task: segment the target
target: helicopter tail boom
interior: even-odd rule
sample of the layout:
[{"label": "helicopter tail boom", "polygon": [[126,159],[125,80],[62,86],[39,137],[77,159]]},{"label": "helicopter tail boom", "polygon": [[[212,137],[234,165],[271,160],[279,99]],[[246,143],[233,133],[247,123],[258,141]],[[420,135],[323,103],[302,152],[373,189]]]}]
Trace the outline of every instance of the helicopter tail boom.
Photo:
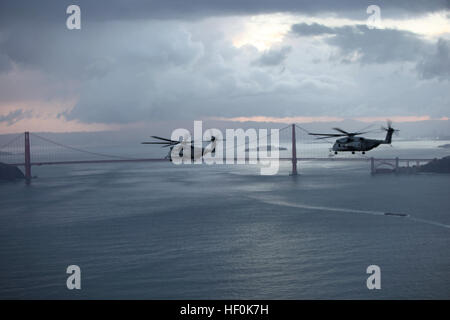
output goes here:
[{"label": "helicopter tail boom", "polygon": [[389,119],[388,122],[388,126],[387,128],[383,127],[381,128],[387,132],[386,135],[385,139],[383,143],[386,144],[391,144],[392,138],[392,134],[397,131],[398,132],[399,130],[393,128],[392,125],[392,123]]},{"label": "helicopter tail boom", "polygon": [[395,130],[391,128],[387,130],[386,136],[384,142],[386,144],[391,144],[392,139],[392,135],[394,131]]}]

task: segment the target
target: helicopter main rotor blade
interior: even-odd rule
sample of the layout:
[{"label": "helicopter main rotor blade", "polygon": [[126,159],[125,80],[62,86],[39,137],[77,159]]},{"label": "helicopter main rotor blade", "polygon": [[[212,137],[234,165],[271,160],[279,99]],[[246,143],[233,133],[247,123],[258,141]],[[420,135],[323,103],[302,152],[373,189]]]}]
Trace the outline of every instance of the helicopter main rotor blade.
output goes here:
[{"label": "helicopter main rotor blade", "polygon": [[351,133],[348,135],[353,136],[365,134],[370,132],[368,131],[364,132],[357,132]]},{"label": "helicopter main rotor blade", "polygon": [[212,142],[217,141],[215,142],[220,141],[227,141],[224,139],[216,139],[212,140],[194,140],[184,141],[182,142],[188,143],[203,142]]},{"label": "helicopter main rotor blade", "polygon": [[333,129],[342,133],[346,135],[351,135],[353,134],[339,128],[333,128]]},{"label": "helicopter main rotor blade", "polygon": [[333,137],[325,136],[324,137],[320,137],[316,138],[316,140],[329,139]]},{"label": "helicopter main rotor blade", "polygon": [[348,134],[329,134],[313,133],[307,133],[310,135],[319,136],[334,137],[338,137],[345,136]]},{"label": "helicopter main rotor blade", "polygon": [[179,143],[179,141],[176,141],[165,138],[160,137],[156,136],[152,136],[152,138],[153,138],[161,140],[170,142],[175,143]]},{"label": "helicopter main rotor blade", "polygon": [[341,132],[345,135],[351,137],[363,134],[368,133],[367,131],[363,132],[348,132],[339,128],[332,128],[335,130]]},{"label": "helicopter main rotor blade", "polygon": [[141,142],[141,144],[159,144],[170,145],[175,143],[161,142]]},{"label": "helicopter main rotor blade", "polygon": [[[370,128],[371,128],[376,125],[373,123],[359,130],[360,131],[366,131]],[[369,132],[374,131],[372,130],[367,131]]]}]

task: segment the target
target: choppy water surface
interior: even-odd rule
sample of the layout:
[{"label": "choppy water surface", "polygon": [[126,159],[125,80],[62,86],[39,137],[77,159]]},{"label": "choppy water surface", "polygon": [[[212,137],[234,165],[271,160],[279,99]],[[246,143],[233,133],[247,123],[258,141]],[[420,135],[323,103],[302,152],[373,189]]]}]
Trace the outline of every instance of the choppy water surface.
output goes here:
[{"label": "choppy water surface", "polygon": [[[342,298],[450,298],[450,176],[433,174],[370,176],[368,163],[328,162],[299,162],[301,176],[289,177],[289,163],[283,163],[277,176],[260,176],[258,166],[175,166],[169,163],[105,164],[44,167],[33,167],[33,173],[38,176],[29,187],[22,183],[0,184],[0,298],[220,298],[239,299],[262,298],[267,299]],[[66,290],[66,267],[73,264],[80,265],[82,272],[82,288],[79,292]],[[380,265],[382,274],[382,290],[370,291],[366,288],[366,267],[372,264]],[[405,154],[428,156],[443,156],[446,150],[414,145],[399,150]],[[405,213],[407,217],[385,216],[384,212]],[[393,150],[386,148],[376,152],[388,154]]]}]

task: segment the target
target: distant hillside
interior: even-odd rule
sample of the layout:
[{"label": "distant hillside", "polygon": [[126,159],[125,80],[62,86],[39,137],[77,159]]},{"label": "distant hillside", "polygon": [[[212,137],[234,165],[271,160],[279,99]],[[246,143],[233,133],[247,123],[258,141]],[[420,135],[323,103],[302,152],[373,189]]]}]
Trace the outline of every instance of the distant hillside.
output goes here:
[{"label": "distant hillside", "polygon": [[424,165],[420,166],[420,168],[419,168],[421,172],[425,172],[446,173],[450,173],[450,156],[448,156],[441,159],[436,159]]},{"label": "distant hillside", "polygon": [[4,180],[11,181],[18,179],[23,179],[25,178],[21,170],[17,167],[2,163],[0,163],[0,180]]}]

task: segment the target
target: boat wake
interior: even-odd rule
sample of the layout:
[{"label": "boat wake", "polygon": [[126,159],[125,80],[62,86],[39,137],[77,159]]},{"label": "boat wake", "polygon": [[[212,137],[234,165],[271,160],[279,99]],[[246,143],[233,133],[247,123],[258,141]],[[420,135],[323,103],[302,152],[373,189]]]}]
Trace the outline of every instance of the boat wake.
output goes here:
[{"label": "boat wake", "polygon": [[400,218],[408,219],[412,221],[432,225],[450,229],[450,225],[445,224],[435,221],[418,218],[413,217],[408,214],[402,213],[386,212],[380,211],[366,210],[356,209],[342,208],[322,206],[316,206],[303,204],[299,203],[295,203],[279,199],[273,198],[268,198],[252,197],[252,199],[258,200],[265,203],[275,205],[306,209],[312,210],[334,212],[353,214],[363,214],[381,216],[386,216]]}]

